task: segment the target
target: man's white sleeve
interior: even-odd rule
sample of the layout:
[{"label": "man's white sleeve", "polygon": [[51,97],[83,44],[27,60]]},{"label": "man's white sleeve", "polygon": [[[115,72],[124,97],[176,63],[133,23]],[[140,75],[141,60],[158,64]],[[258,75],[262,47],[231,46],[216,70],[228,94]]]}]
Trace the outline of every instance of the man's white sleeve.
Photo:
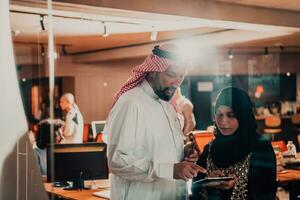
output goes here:
[{"label": "man's white sleeve", "polygon": [[63,136],[67,136],[67,137],[72,135],[73,131],[75,127],[75,124],[72,119],[72,115],[68,114],[66,117],[66,121],[63,133]]}]

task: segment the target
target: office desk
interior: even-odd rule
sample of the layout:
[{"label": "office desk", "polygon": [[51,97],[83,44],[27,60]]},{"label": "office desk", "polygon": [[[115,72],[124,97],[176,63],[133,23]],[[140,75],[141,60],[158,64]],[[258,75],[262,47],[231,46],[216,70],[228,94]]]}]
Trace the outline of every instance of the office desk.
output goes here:
[{"label": "office desk", "polygon": [[[279,187],[283,187],[286,191],[289,191],[289,199],[293,200],[294,199],[298,199],[298,195],[300,195],[300,170],[294,169],[286,169],[280,172],[277,172],[277,182]],[[297,158],[300,159],[300,153],[298,152],[297,154]]]},{"label": "office desk", "polygon": [[[278,183],[282,183],[295,182],[300,182],[300,170],[294,169],[286,169],[281,172],[277,172],[277,179]],[[297,153],[297,158],[300,159],[300,152]]]},{"label": "office desk", "polygon": [[46,192],[52,195],[60,197],[65,199],[76,200],[106,200],[108,199],[97,197],[92,195],[93,193],[99,191],[104,190],[106,189],[98,189],[80,190],[82,191],[74,190],[63,190],[63,188],[55,187],[53,187],[52,183],[44,183],[44,185]]},{"label": "office desk", "polygon": [[[63,190],[63,188],[53,187],[52,183],[44,183],[44,186],[47,193],[67,199],[74,200],[106,200],[108,199],[98,197],[91,195],[95,192],[104,190],[106,189],[92,189],[79,191],[71,190]],[[283,170],[286,172],[277,172],[277,182],[280,184],[285,184],[296,183],[300,182],[300,170],[293,170],[289,169],[291,170]],[[298,156],[299,158],[299,154],[298,152]],[[292,190],[295,188],[291,188]],[[291,192],[294,193],[294,191]]]},{"label": "office desk", "polygon": [[296,170],[288,169],[289,170],[285,170],[282,172],[277,172],[277,178],[278,186],[280,186],[284,188],[285,190],[289,191],[289,199],[293,200],[294,199],[298,199],[298,197],[300,194],[300,170]]},{"label": "office desk", "polygon": [[277,181],[280,183],[297,182],[298,180],[300,183],[300,170],[296,170],[288,169],[290,170],[285,170],[282,172],[277,172]]}]

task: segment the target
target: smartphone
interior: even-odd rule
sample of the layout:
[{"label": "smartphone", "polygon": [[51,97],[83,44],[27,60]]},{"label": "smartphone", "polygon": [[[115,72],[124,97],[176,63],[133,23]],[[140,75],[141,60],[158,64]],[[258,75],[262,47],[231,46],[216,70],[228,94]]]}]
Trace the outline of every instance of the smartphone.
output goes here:
[{"label": "smartphone", "polygon": [[197,144],[197,142],[195,136],[194,137],[193,132],[190,132],[188,135],[189,140],[192,142],[194,142],[194,148],[197,152],[200,157],[201,152]]}]

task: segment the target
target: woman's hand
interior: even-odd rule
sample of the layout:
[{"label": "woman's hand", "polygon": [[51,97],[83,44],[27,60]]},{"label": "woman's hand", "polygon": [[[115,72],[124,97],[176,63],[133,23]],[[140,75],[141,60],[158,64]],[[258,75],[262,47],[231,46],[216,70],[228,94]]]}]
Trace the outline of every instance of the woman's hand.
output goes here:
[{"label": "woman's hand", "polygon": [[219,189],[223,190],[227,190],[233,188],[235,184],[236,180],[237,179],[232,179],[234,180],[222,181],[220,184]]},{"label": "woman's hand", "polygon": [[[211,183],[213,184],[208,184],[207,187],[212,188],[224,190],[227,190],[233,188],[236,182],[236,178],[232,179],[234,180],[223,181],[219,181],[221,182],[217,184]],[[226,175],[220,170],[216,170],[214,171],[213,171],[209,174],[207,175],[210,177],[221,177]],[[235,177],[235,175],[234,174],[230,174],[227,176],[231,177]]]},{"label": "woman's hand", "polygon": [[208,177],[221,177],[226,175],[220,170],[214,170],[216,171],[212,171],[212,172],[208,174]]}]

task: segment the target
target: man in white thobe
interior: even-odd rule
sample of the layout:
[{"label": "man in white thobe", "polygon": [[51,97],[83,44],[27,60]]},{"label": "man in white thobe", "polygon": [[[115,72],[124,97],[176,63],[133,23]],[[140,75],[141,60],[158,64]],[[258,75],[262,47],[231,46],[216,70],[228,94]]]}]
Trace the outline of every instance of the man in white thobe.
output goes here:
[{"label": "man in white thobe", "polygon": [[67,143],[82,143],[83,141],[83,129],[84,123],[82,115],[79,109],[74,100],[74,96],[70,93],[65,93],[60,99],[60,106],[63,111],[66,112],[66,117],[64,126],[60,130],[60,143],[64,144]]},{"label": "man in white thobe", "polygon": [[196,176],[199,171],[204,172],[206,170],[189,161],[194,161],[197,156],[194,151],[189,155],[184,155],[184,151],[183,134],[175,110],[169,102],[176,89],[181,83],[184,77],[186,70],[184,66],[178,66],[179,62],[173,60],[174,56],[171,52],[175,47],[172,45],[164,45],[160,47],[155,47],[152,54],[146,58],[143,64],[138,66],[133,69],[134,76],[127,81],[116,96],[115,102],[109,116],[103,133],[108,137],[108,162],[111,173],[112,171],[111,188],[111,200],[117,200],[126,199],[130,200],[187,199],[187,189],[185,181]]}]

